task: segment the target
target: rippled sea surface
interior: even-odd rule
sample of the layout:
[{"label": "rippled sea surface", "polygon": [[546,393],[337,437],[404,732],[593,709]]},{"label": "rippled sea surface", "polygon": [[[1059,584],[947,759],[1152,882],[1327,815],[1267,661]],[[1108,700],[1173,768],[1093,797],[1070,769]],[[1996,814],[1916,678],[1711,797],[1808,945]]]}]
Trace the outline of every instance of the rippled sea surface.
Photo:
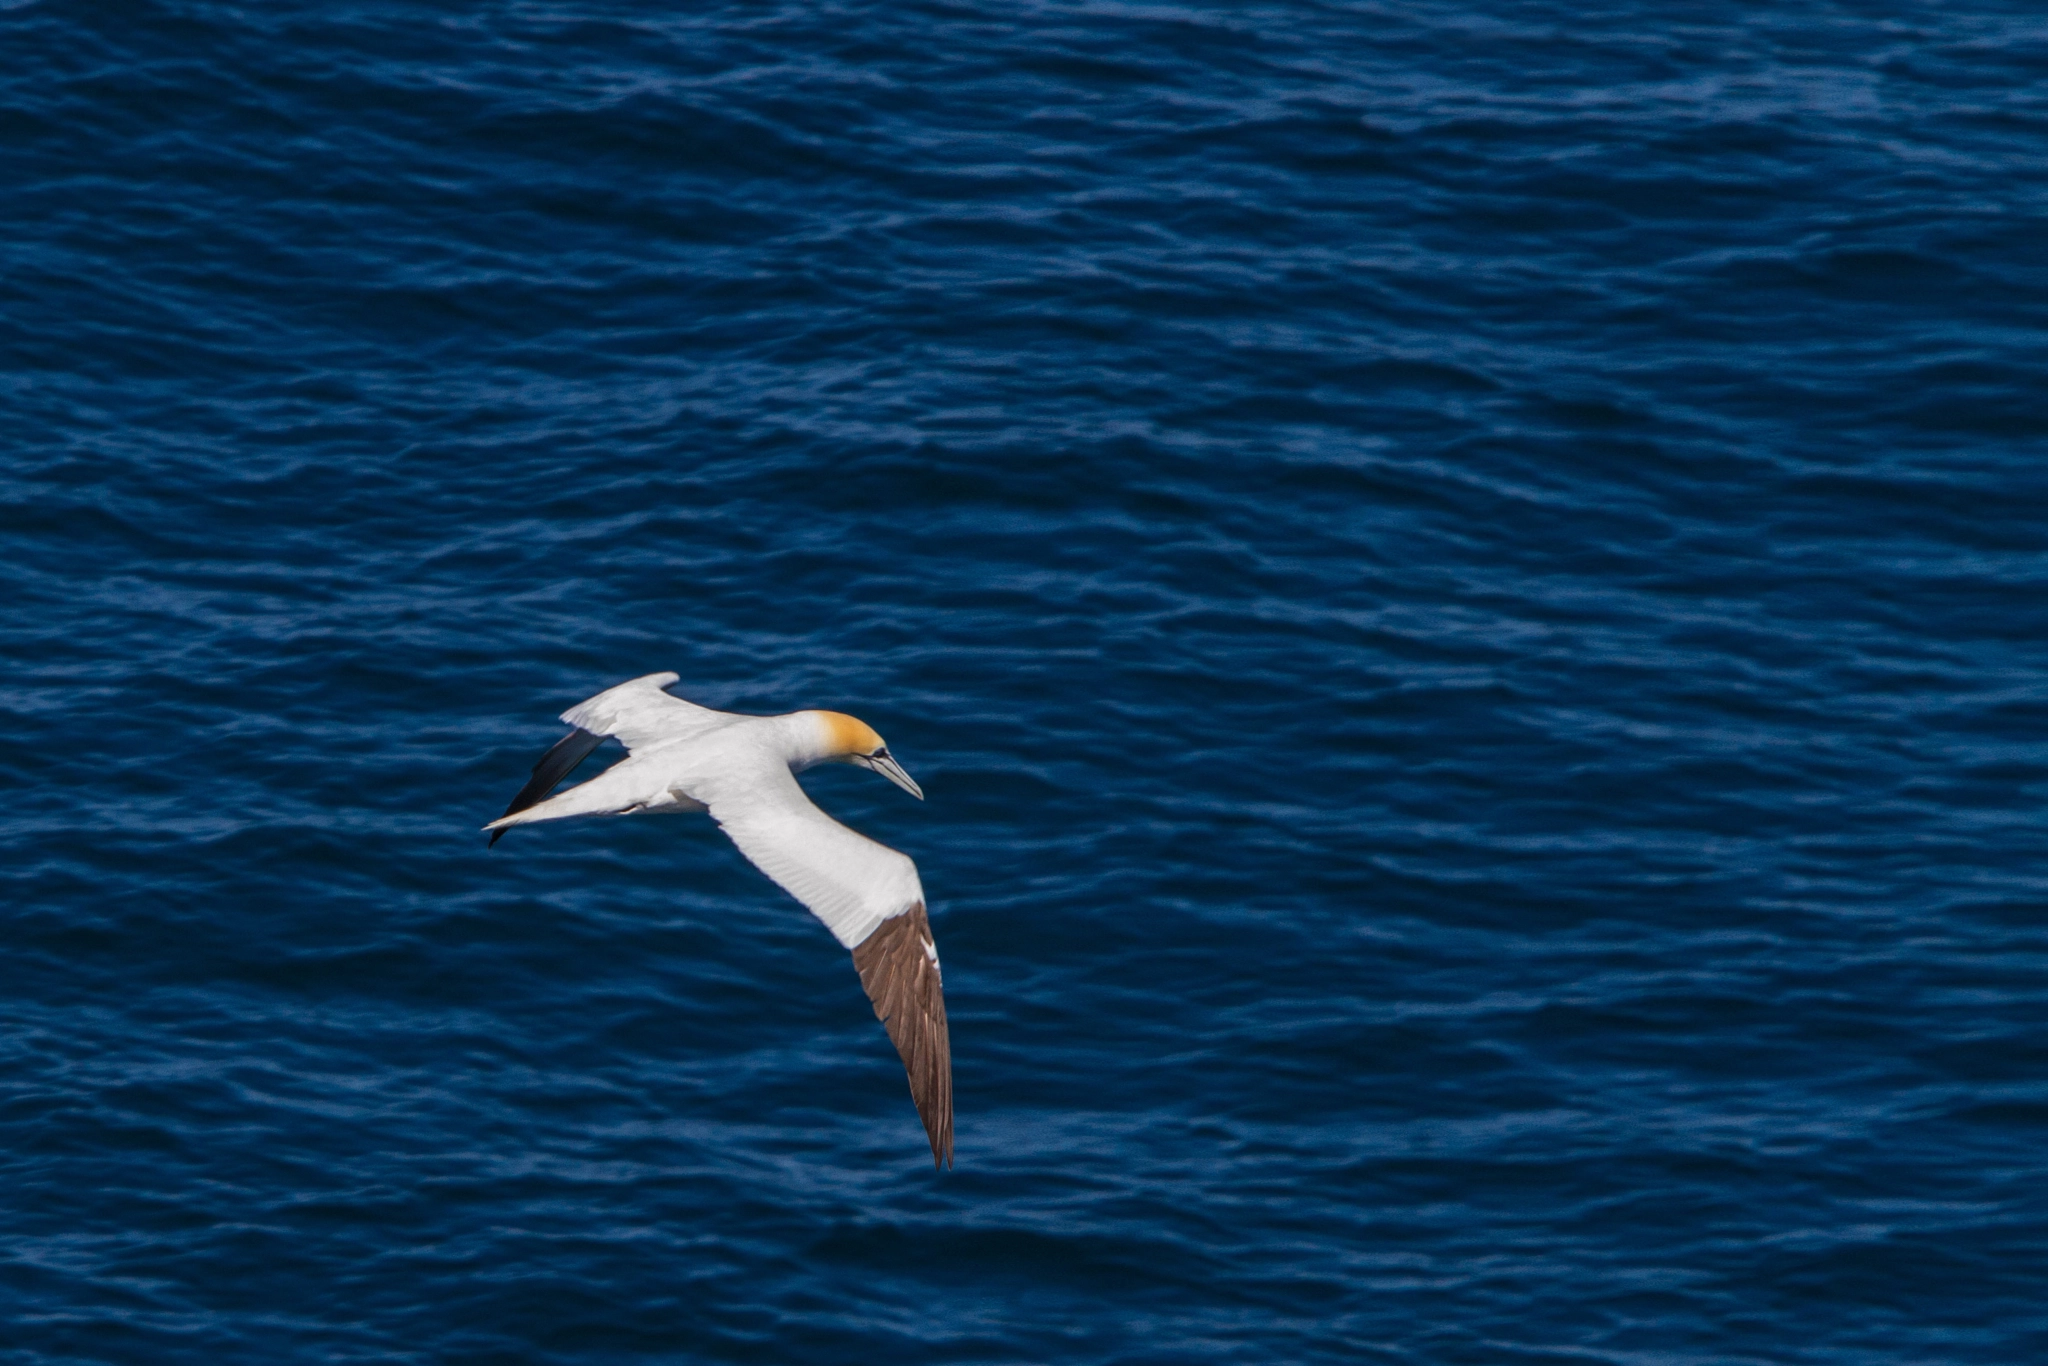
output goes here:
[{"label": "rippled sea surface", "polygon": [[[2022,4],[1269,4],[45,3],[0,7],[0,764],[0,1364],[65,1362],[2014,1363],[2048,1360],[2048,344],[2048,28]],[[896,1060],[841,949],[699,817],[564,824],[481,838],[574,701],[627,677],[673,668],[687,698],[742,711],[841,708],[881,730],[931,800],[839,768],[806,779],[821,805],[919,861],[945,959],[958,1091],[958,1169],[935,1176]]]}]

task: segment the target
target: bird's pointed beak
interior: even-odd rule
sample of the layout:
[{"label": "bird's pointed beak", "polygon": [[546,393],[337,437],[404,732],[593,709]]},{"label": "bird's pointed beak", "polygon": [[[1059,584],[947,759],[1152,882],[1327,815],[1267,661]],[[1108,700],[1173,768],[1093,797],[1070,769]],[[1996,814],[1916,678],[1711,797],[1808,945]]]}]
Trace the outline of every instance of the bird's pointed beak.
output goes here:
[{"label": "bird's pointed beak", "polygon": [[924,794],[919,786],[884,747],[866,758],[866,766],[884,776],[919,800],[923,800]]}]

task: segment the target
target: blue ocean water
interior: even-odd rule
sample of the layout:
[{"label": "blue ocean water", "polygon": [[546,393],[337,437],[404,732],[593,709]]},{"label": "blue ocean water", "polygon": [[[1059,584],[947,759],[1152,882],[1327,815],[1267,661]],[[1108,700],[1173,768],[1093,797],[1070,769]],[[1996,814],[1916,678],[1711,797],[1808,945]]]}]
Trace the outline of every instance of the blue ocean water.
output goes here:
[{"label": "blue ocean water", "polygon": [[[2048,1360],[2048,606],[2048,24],[2022,4],[1090,3],[685,6],[42,2],[0,6],[0,618],[6,802],[0,832],[0,1362],[2013,1363]],[[837,707],[874,723],[931,800],[846,769],[806,779],[821,805],[919,861],[944,957],[958,1096],[958,1168],[935,1176],[897,1062],[841,949],[699,818],[566,824],[482,839],[571,703],[621,679],[672,668],[690,699],[744,711]]]}]

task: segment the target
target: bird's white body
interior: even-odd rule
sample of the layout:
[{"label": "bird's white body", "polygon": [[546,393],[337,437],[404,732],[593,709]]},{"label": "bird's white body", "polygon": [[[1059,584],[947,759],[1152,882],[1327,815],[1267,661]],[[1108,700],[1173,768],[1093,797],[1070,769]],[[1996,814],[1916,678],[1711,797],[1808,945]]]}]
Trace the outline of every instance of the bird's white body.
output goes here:
[{"label": "bird's white body", "polygon": [[882,922],[924,903],[923,892],[913,860],[842,825],[813,804],[795,779],[796,771],[847,755],[845,728],[851,719],[815,710],[765,718],[720,712],[678,699],[661,690],[678,677],[666,672],[636,679],[598,694],[564,713],[561,720],[594,735],[618,738],[630,756],[586,782],[492,823],[492,828],[585,815],[708,811],[750,861],[810,909],[848,950],[862,944]]}]

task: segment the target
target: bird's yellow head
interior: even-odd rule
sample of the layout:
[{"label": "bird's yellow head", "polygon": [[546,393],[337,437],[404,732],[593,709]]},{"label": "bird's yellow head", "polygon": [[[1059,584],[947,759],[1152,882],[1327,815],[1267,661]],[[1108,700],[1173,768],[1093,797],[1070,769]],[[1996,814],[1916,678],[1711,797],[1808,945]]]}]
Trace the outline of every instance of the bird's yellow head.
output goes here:
[{"label": "bird's yellow head", "polygon": [[867,724],[852,716],[832,711],[821,711],[816,713],[823,723],[826,732],[827,758],[867,757],[886,747],[881,737]]},{"label": "bird's yellow head", "polygon": [[877,772],[922,801],[923,795],[920,787],[891,755],[880,735],[865,723],[852,716],[836,712],[820,711],[814,713],[824,730],[825,760],[845,762]]}]

